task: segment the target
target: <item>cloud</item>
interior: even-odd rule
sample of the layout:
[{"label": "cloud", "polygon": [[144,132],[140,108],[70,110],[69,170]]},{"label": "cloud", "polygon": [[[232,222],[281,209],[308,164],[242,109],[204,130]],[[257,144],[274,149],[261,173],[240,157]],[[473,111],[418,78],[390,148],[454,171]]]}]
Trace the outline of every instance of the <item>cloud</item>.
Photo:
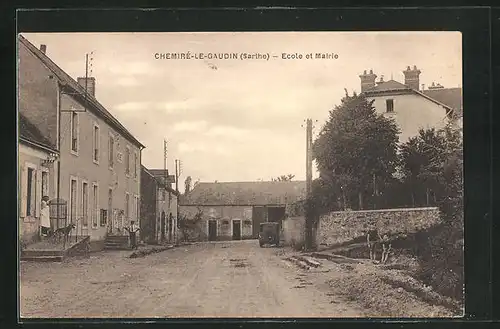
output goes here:
[{"label": "cloud", "polygon": [[167,101],[159,102],[155,103],[155,108],[160,110],[164,110],[168,113],[173,113],[175,112],[182,111],[202,108],[204,104],[202,101],[192,98],[188,99],[187,99],[179,101]]},{"label": "cloud", "polygon": [[158,71],[153,68],[150,64],[146,62],[136,61],[126,62],[114,61],[107,66],[108,71],[113,74],[120,75],[132,76],[141,75],[155,75],[159,73]]},{"label": "cloud", "polygon": [[173,127],[173,130],[177,132],[197,132],[204,129],[207,125],[206,121],[199,120],[201,121],[184,121],[176,123]]},{"label": "cloud", "polygon": [[245,137],[249,135],[250,131],[246,129],[243,129],[230,126],[212,126],[206,133],[207,136],[218,137]]},{"label": "cloud", "polygon": [[139,85],[139,83],[136,78],[130,77],[122,77],[115,80],[116,85],[128,87],[129,86],[135,86]]},{"label": "cloud", "polygon": [[126,103],[122,103],[115,106],[114,109],[120,111],[126,111],[145,110],[151,108],[151,104],[148,102],[124,102]]},{"label": "cloud", "polygon": [[196,144],[190,143],[182,142],[180,143],[179,143],[177,148],[179,152],[183,153],[202,152],[206,151],[207,149],[205,145],[204,144],[194,143]]}]

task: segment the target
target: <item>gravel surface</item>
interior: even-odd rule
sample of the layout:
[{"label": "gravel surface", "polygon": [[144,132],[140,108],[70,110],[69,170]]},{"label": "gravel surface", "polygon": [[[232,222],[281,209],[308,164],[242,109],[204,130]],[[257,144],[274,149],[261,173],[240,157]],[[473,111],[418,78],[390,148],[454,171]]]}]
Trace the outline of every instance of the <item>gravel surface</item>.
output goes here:
[{"label": "gravel surface", "polygon": [[61,263],[21,263],[21,317],[72,317],[81,318],[104,317],[171,317],[363,317],[365,312],[356,304],[328,292],[328,281],[338,276],[337,272],[321,267],[309,270],[303,270],[284,260],[287,256],[286,249],[268,248],[259,248],[257,240],[228,242],[200,243],[180,247],[139,258],[129,258],[130,251],[107,251],[94,254],[88,259],[74,259]]}]

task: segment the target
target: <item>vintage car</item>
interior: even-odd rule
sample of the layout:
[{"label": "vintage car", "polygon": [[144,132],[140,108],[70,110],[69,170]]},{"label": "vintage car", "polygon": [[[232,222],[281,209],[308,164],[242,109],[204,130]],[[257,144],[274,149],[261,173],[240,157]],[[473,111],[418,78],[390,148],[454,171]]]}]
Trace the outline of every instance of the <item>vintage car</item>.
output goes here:
[{"label": "vintage car", "polygon": [[280,227],[279,223],[275,222],[263,222],[265,223],[260,223],[259,238],[259,244],[262,248],[265,244],[279,246],[280,240]]}]

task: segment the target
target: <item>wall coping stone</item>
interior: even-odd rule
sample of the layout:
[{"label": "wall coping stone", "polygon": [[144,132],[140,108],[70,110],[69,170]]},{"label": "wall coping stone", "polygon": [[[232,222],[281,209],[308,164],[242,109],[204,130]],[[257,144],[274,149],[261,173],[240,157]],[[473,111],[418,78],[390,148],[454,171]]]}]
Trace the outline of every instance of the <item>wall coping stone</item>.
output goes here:
[{"label": "wall coping stone", "polygon": [[401,208],[383,209],[369,210],[343,211],[335,211],[331,212],[321,215],[321,217],[328,216],[334,214],[345,214],[366,213],[372,213],[393,212],[411,212],[435,210],[439,210],[439,208],[437,207],[422,207],[418,208]]}]

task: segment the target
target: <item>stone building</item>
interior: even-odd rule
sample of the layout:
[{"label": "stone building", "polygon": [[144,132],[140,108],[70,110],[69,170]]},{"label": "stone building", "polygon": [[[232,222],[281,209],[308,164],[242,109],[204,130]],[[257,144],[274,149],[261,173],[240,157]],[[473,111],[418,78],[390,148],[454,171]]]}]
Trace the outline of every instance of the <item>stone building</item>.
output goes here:
[{"label": "stone building", "polygon": [[[140,174],[141,152],[144,147],[96,98],[96,82],[94,78],[79,78],[75,81],[46,55],[47,48],[44,44],[37,48],[22,36],[19,36],[19,64],[18,68],[19,94],[18,110],[21,115],[34,125],[59,152],[59,158],[54,164],[55,171],[60,160],[60,173],[59,196],[68,202],[68,215],[66,219],[57,220],[51,224],[55,229],[74,222],[76,229],[71,233],[89,237],[92,249],[101,249],[108,234],[127,234],[122,228],[133,220],[139,221],[140,215]],[[52,175],[49,180],[49,195],[51,199],[57,196],[58,175]],[[26,189],[27,177],[21,176],[21,192]]]},{"label": "stone building", "polygon": [[177,241],[177,205],[178,193],[171,187],[171,183],[169,183],[168,178],[172,179],[173,176],[166,174],[167,180],[167,185],[159,175],[159,170],[150,170],[142,165],[141,172],[141,239],[148,243],[165,243],[163,242],[174,243]]},{"label": "stone building", "polygon": [[376,112],[395,119],[401,131],[400,142],[406,142],[408,138],[416,136],[420,128],[442,128],[448,124],[456,124],[461,126],[462,106],[462,88],[446,88],[438,84],[434,83],[426,89],[421,88],[420,81],[421,70],[415,66],[411,69],[409,65],[403,72],[405,78],[404,83],[393,80],[384,81],[383,76],[376,82],[377,75],[371,70],[367,72],[366,70],[359,76],[361,81],[361,91],[368,99],[373,100]]},{"label": "stone building", "polygon": [[261,181],[257,182],[232,182],[198,183],[188,194],[180,197],[180,216],[186,220],[192,220],[198,216],[198,221],[194,239],[199,240],[230,240],[253,239],[258,238],[260,223],[268,221],[281,222],[285,216],[287,206],[305,198],[306,181],[274,181],[268,182]]},{"label": "stone building", "polygon": [[54,196],[54,190],[53,177],[55,176],[53,163],[58,158],[58,152],[54,144],[32,123],[24,115],[19,114],[19,123],[18,174],[19,198],[19,233],[21,241],[25,244],[38,241],[40,230],[40,214],[41,200],[43,196]]}]

